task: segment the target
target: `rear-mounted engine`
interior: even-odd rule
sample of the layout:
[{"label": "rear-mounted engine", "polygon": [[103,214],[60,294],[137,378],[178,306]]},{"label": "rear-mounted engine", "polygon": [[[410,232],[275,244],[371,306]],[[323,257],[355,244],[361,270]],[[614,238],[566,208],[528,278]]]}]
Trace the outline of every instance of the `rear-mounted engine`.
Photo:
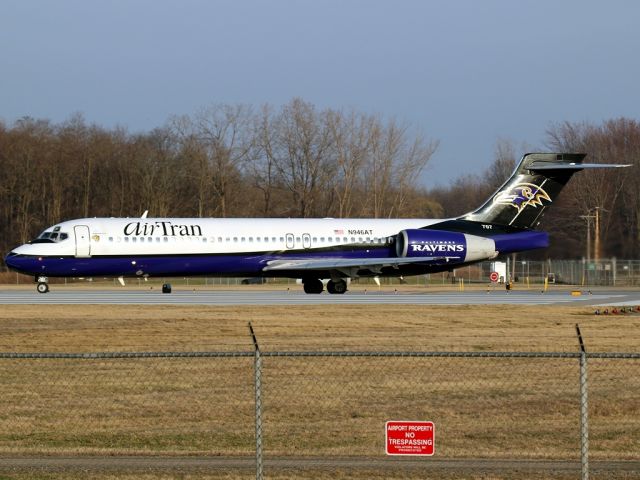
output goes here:
[{"label": "rear-mounted engine", "polygon": [[427,258],[442,257],[463,262],[492,258],[496,255],[494,241],[491,239],[455,232],[421,229],[402,230],[398,235],[396,243],[396,252],[399,257],[423,257]]}]

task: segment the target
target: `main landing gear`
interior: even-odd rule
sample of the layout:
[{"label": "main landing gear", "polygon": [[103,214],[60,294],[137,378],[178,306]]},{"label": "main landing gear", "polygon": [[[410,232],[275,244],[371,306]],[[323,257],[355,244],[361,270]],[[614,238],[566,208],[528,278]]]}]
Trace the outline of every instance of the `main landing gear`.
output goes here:
[{"label": "main landing gear", "polygon": [[310,294],[318,294],[322,293],[323,289],[323,285],[320,279],[309,278],[307,279],[303,279],[303,285],[305,293]]},{"label": "main landing gear", "polygon": [[346,281],[341,279],[341,280],[336,281],[330,280],[327,284],[327,291],[331,294],[344,294],[347,290],[347,285]]},{"label": "main landing gear", "polygon": [[[312,278],[303,279],[303,284],[305,293],[310,294],[318,294],[322,293],[324,287],[322,281],[318,279]],[[345,280],[341,279],[337,281],[331,280],[327,283],[327,289],[328,293],[333,294],[344,294],[347,290],[347,284]]]},{"label": "main landing gear", "polygon": [[48,279],[47,277],[41,276],[40,277],[36,277],[37,287],[36,287],[38,292],[44,294],[42,293],[47,293],[49,292]]}]

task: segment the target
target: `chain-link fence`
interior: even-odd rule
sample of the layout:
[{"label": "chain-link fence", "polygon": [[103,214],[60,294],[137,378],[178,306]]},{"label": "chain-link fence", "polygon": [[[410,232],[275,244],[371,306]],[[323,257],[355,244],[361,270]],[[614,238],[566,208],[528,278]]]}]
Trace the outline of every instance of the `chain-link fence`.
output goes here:
[{"label": "chain-link fence", "polygon": [[[391,478],[473,478],[474,472],[488,472],[495,478],[579,478],[582,468],[594,478],[640,478],[640,354],[473,352],[262,352],[257,347],[254,352],[43,354],[0,354],[0,464],[12,456],[50,463],[61,457],[116,462],[133,454],[150,469],[159,458],[171,457],[179,465],[195,461],[226,478]],[[432,420],[436,426],[435,456],[427,458],[402,458],[385,456],[385,422],[391,420]]]}]

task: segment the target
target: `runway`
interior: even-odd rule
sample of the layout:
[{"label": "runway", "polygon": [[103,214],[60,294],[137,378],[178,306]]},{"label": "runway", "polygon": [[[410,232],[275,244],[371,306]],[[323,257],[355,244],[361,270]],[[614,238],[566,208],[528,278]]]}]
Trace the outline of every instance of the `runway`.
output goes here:
[{"label": "runway", "polygon": [[563,291],[542,293],[538,291],[509,292],[501,291],[485,292],[479,291],[465,292],[404,293],[396,292],[348,292],[343,295],[332,295],[325,293],[318,295],[308,295],[300,291],[285,291],[227,290],[221,291],[203,290],[199,291],[185,290],[175,290],[170,294],[163,294],[157,290],[138,290],[58,289],[53,288],[48,294],[41,294],[31,290],[0,290],[0,304],[11,305],[115,304],[120,305],[139,305],[143,304],[164,305],[258,306],[273,305],[320,305],[324,304],[339,305],[375,304],[388,305],[475,305],[498,304],[521,305],[550,305],[565,304],[588,305],[640,305],[640,292],[596,292],[573,297],[569,292]]}]

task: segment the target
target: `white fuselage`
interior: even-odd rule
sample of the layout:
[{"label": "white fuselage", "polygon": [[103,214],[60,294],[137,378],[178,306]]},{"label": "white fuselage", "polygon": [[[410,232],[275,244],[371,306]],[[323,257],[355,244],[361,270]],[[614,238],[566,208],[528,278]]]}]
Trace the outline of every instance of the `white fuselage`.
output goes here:
[{"label": "white fuselage", "polygon": [[[176,218],[91,218],[63,222],[44,231],[51,232],[55,229],[69,234],[68,239],[60,242],[27,244],[17,248],[16,253],[34,255],[76,255],[79,247],[89,254],[80,252],[80,256],[127,255],[206,254],[234,254],[238,253],[320,249],[350,245],[384,245],[401,230],[422,227],[432,224],[435,220],[339,219],[228,219]],[[78,227],[87,226],[90,233],[86,239],[79,238]]]}]

